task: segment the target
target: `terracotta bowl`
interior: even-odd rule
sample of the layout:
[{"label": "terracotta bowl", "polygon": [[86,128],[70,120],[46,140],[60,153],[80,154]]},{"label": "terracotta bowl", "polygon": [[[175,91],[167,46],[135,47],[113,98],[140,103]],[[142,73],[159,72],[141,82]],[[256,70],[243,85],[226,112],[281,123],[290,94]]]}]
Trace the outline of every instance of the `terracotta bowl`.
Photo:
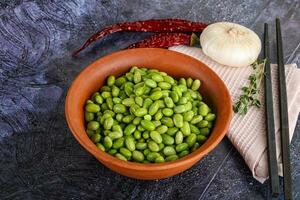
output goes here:
[{"label": "terracotta bowl", "polygon": [[[189,168],[211,151],[218,145],[227,132],[232,116],[232,108],[230,95],[226,87],[220,78],[209,68],[204,64],[188,56],[172,51],[161,49],[149,48],[147,49],[135,49],[120,51],[101,58],[91,64],[81,72],[70,87],[66,98],[65,111],[67,122],[74,136],[83,147],[100,161],[104,165],[114,171],[122,175],[138,179],[161,179],[175,175]],[[188,155],[178,160],[159,164],[144,164],[122,161],[98,149],[96,146],[88,137],[85,130],[84,115],[84,106],[87,99],[95,92],[99,90],[108,76],[112,74],[118,77],[128,71],[131,66],[141,66],[156,69],[163,71],[176,78],[183,77],[189,77],[196,78],[202,81],[201,87],[200,91],[205,100],[213,109],[217,116],[212,132],[208,139],[199,149]]]}]

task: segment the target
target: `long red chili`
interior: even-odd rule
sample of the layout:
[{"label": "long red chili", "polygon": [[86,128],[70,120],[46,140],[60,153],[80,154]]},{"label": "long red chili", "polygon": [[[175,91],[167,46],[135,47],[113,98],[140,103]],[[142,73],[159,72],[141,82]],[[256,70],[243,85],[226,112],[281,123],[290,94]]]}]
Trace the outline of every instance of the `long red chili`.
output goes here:
[{"label": "long red chili", "polygon": [[193,45],[197,42],[198,38],[195,34],[189,35],[191,34],[179,33],[157,33],[159,34],[155,34],[141,41],[131,45],[128,47],[126,48],[167,48],[171,46],[178,45]]},{"label": "long red chili", "polygon": [[154,19],[150,19],[152,20],[140,21],[120,23],[108,26],[94,34],[84,43],[82,47],[77,50],[73,53],[73,56],[77,55],[77,54],[88,46],[95,41],[101,39],[106,36],[113,33],[121,31],[145,32],[202,32],[202,31],[207,25],[207,24],[199,22],[194,22],[186,20],[178,19],[160,19],[156,20]]}]

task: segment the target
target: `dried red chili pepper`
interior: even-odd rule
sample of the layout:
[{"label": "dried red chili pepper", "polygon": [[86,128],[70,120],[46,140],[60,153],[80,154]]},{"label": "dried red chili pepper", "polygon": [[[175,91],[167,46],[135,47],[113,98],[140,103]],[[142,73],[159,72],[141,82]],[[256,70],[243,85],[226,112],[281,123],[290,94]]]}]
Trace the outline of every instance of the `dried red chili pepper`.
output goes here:
[{"label": "dried red chili pepper", "polygon": [[100,39],[110,34],[121,31],[147,32],[201,32],[207,25],[208,24],[198,22],[194,22],[186,20],[176,19],[162,19],[154,20],[156,19],[151,19],[151,20],[131,22],[120,23],[113,25],[108,26],[91,36],[84,44],[84,45],[73,53],[73,56],[77,55],[77,54],[88,46],[95,41]]},{"label": "dried red chili pepper", "polygon": [[151,36],[141,41],[131,45],[126,48],[167,48],[171,46],[180,45],[188,45],[192,46],[197,43],[198,40],[199,42],[199,38],[195,35],[197,34],[191,34],[193,35],[182,33],[159,33]]}]

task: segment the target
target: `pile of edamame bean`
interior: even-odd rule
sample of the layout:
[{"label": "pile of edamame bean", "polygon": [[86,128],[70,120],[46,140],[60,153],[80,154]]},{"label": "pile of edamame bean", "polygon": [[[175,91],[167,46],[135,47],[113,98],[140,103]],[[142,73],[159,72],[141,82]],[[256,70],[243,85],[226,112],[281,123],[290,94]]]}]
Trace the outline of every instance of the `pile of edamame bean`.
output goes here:
[{"label": "pile of edamame bean", "polygon": [[138,162],[143,163],[160,163],[175,160],[185,156],[194,151],[205,142],[210,133],[214,121],[216,117],[207,104],[202,101],[202,97],[198,91],[200,86],[200,81],[189,78],[181,78],[177,81],[166,73],[153,69],[133,67],[123,76],[117,78],[112,75],[108,77],[105,85],[86,102],[85,109],[86,132],[90,138],[100,150],[104,151],[116,157],[121,160]]}]

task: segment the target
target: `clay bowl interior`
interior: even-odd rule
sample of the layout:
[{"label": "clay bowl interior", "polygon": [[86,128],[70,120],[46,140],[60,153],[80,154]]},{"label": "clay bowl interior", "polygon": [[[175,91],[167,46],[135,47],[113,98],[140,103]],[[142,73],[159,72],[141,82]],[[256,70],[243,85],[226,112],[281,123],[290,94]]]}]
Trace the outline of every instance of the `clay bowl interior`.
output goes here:
[{"label": "clay bowl interior", "polygon": [[[69,89],[66,99],[65,111],[67,122],[71,131],[80,144],[103,164],[112,170],[120,174],[137,179],[148,179],[148,180],[165,178],[179,173],[189,168],[204,156],[215,148],[225,135],[228,129],[231,120],[232,112],[231,98],[226,87],[219,77],[209,68],[202,63],[188,56],[172,51],[161,49],[150,48],[146,49],[135,49],[120,51],[101,58],[91,64],[80,73],[74,81]],[[84,106],[87,99],[95,92],[99,90],[104,83],[107,77],[112,74],[118,77],[128,71],[132,66],[145,67],[163,71],[176,78],[183,77],[187,78],[190,77],[201,80],[201,86],[200,91],[206,103],[208,103],[217,115],[212,132],[208,139],[199,149],[188,155],[178,160],[159,164],[144,164],[122,161],[98,149],[94,143],[89,139],[85,131],[84,114]]]}]

